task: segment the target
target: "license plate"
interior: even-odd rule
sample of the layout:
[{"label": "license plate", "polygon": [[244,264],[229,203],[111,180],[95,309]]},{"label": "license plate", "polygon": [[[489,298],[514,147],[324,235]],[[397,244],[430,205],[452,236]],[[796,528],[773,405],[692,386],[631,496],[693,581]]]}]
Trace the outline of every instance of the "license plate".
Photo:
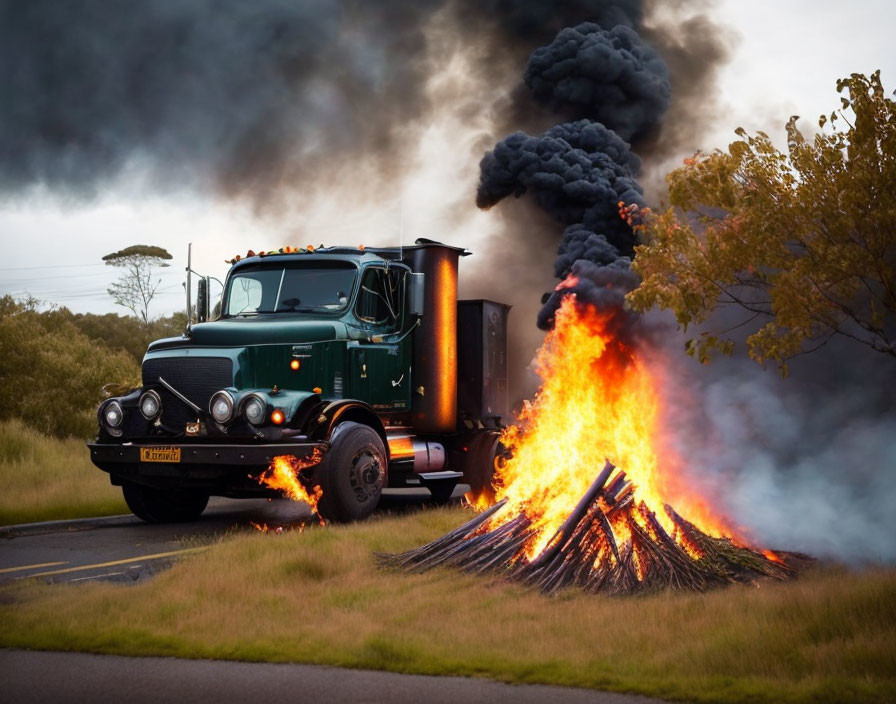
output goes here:
[{"label": "license plate", "polygon": [[142,447],[140,450],[140,458],[142,462],[179,463],[181,458],[181,448],[177,447]]}]

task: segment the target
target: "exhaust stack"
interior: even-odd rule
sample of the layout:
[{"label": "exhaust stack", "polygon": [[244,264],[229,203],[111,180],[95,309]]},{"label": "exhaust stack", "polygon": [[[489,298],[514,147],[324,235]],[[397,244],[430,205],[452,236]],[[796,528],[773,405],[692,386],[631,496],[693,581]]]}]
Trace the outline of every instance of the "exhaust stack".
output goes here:
[{"label": "exhaust stack", "polygon": [[425,274],[424,297],[426,310],[415,333],[415,371],[412,410],[413,426],[421,433],[453,432],[456,428],[457,416],[456,386],[457,382],[457,274],[459,257],[469,254],[466,250],[420,239],[412,250],[410,264],[413,271]]}]

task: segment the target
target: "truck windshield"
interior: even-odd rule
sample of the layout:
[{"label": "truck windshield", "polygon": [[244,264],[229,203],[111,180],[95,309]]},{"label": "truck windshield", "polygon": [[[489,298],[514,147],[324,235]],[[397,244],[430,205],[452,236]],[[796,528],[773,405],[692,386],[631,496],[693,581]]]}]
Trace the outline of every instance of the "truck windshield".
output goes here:
[{"label": "truck windshield", "polygon": [[358,270],[353,264],[346,262],[328,262],[294,262],[284,266],[261,265],[243,268],[229,279],[224,317],[265,313],[311,312],[339,312],[346,309],[351,296]]}]

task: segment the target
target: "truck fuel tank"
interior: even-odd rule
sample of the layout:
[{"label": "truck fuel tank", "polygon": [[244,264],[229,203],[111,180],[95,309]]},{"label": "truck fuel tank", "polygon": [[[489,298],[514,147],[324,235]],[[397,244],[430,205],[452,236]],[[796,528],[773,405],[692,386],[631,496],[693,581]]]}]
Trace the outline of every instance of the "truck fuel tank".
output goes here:
[{"label": "truck fuel tank", "polygon": [[417,473],[439,471],[445,466],[445,448],[441,443],[419,439],[407,434],[389,436],[388,441],[391,461],[408,461],[413,463],[413,472]]}]

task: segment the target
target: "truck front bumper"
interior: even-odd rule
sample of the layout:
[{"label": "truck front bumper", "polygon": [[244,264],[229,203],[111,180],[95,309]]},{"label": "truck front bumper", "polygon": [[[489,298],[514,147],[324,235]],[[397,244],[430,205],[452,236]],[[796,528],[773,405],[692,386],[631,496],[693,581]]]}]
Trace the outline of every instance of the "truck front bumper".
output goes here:
[{"label": "truck front bumper", "polygon": [[122,444],[100,443],[88,443],[92,462],[99,468],[109,473],[114,485],[129,481],[159,488],[189,488],[205,490],[212,494],[228,496],[273,496],[278,494],[258,483],[258,477],[277,456],[294,456],[303,461],[312,460],[315,451],[323,454],[329,447],[329,443],[275,443],[244,445],[191,443],[173,444],[126,443]]}]

